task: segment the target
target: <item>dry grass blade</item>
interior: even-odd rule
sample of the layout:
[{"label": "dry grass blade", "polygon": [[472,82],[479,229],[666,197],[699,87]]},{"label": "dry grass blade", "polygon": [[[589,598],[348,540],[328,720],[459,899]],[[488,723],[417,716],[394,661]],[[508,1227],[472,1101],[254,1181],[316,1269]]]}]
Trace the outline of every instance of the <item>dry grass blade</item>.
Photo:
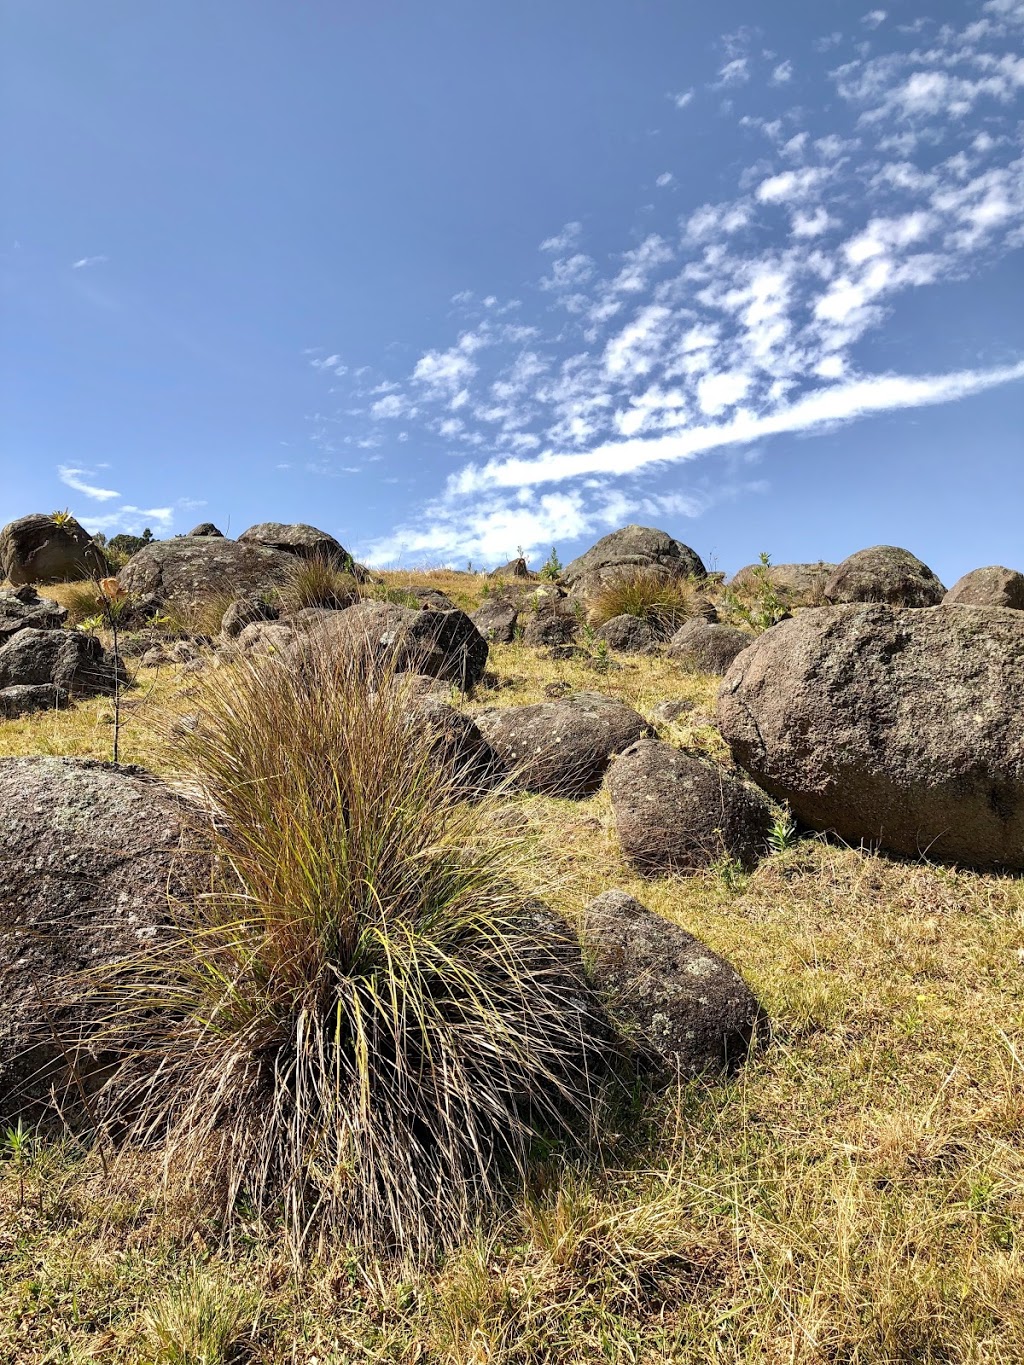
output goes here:
[{"label": "dry grass blade", "polygon": [[310,557],[297,558],[279,592],[279,601],[283,613],[287,614],[310,608],[317,609],[340,610],[352,605],[359,600],[358,586],[351,570],[327,555],[314,555]]},{"label": "dry grass blade", "polygon": [[461,775],[409,718],[401,680],[384,679],[373,693],[347,660],[311,651],[301,658],[243,664],[204,696],[199,725],[184,741],[183,765],[206,797],[221,876],[211,893],[183,918],[173,952],[134,962],[110,987],[111,1031],[122,1033],[131,1056],[113,1090],[136,1138],[162,1145],[167,1171],[218,1190],[229,1221],[239,1207],[284,1220],[295,1246],[316,1230],[333,1229],[375,1248],[413,1254],[464,1235],[481,1198],[521,1183],[536,1134],[586,1135],[593,1129],[596,1091],[591,1069],[600,1031],[565,937],[537,911],[518,879],[520,853],[483,806],[460,803]]},{"label": "dry grass blade", "polygon": [[696,613],[700,604],[700,587],[693,578],[666,578],[651,570],[638,567],[624,570],[600,586],[590,599],[589,614],[590,624],[598,627],[619,615],[630,615],[645,620],[663,638],[670,636]]}]

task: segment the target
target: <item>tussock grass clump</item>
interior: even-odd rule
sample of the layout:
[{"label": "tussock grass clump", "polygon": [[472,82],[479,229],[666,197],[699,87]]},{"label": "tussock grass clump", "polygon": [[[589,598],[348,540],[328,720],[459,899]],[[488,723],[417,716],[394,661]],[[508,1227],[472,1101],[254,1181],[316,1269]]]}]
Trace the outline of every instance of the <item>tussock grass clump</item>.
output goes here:
[{"label": "tussock grass clump", "polygon": [[341,610],[359,601],[358,586],[352,573],[341,566],[328,555],[315,554],[307,558],[297,558],[279,592],[279,601],[282,612],[287,614],[310,608]]},{"label": "tussock grass clump", "polygon": [[238,596],[238,592],[230,587],[212,585],[202,596],[191,600],[176,600],[166,604],[160,615],[154,619],[153,624],[161,633],[173,638],[194,637],[215,637],[220,631],[222,620],[227,609]]},{"label": "tussock grass clump", "polygon": [[245,1347],[256,1315],[254,1297],[221,1276],[195,1270],[182,1276],[146,1310],[143,1319],[149,1361],[154,1365],[227,1365],[248,1357]]},{"label": "tussock grass clump", "polygon": [[485,805],[459,803],[460,772],[438,759],[429,736],[408,721],[401,680],[391,678],[371,692],[347,659],[312,653],[292,665],[275,658],[240,666],[203,696],[196,730],[181,739],[183,764],[208,804],[220,878],[182,921],[174,948],[132,964],[112,987],[113,1031],[124,1033],[129,1058],[116,1086],[133,1137],[161,1145],[167,1173],[222,1201],[226,1216],[281,1218],[297,1248],[315,1232],[337,1232],[378,1252],[416,1255],[463,1237],[484,1198],[521,1185],[535,1137],[586,1134],[593,1128],[597,1095],[590,1064],[600,1032],[575,965],[579,953],[522,888],[522,853]]},{"label": "tussock grass clump", "polygon": [[661,637],[668,638],[696,613],[700,604],[700,587],[693,578],[665,578],[643,567],[624,570],[603,584],[590,599],[588,616],[592,626],[599,627],[617,616],[630,615],[647,621]]}]

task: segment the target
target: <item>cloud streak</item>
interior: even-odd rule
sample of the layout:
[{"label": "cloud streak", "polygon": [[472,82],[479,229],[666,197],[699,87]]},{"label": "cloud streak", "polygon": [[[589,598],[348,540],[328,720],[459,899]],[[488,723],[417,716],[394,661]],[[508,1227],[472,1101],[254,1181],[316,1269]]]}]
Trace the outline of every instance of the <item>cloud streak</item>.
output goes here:
[{"label": "cloud streak", "polygon": [[64,484],[72,489],[98,501],[107,501],[122,497],[116,490],[106,489],[84,481],[93,476],[89,470],[62,465],[58,469],[59,477]]}]

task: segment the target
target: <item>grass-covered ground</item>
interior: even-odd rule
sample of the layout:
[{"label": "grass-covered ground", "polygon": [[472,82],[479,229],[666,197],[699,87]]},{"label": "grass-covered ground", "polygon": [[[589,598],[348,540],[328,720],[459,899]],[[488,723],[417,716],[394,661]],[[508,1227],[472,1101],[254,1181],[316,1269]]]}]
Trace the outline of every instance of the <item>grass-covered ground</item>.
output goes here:
[{"label": "grass-covered ground", "polygon": [[[400,1279],[341,1245],[326,1245],[299,1274],[283,1247],[241,1224],[225,1246],[214,1224],[165,1199],[142,1161],[135,1181],[111,1191],[97,1152],[9,1135],[0,1162],[0,1361],[225,1362],[594,1362],[1018,1362],[1024,1346],[1024,882],[894,860],[808,838],[774,855],[747,877],[726,866],[697,877],[639,880],[621,861],[607,799],[578,802],[513,797],[532,831],[551,903],[572,917],[599,891],[620,887],[700,937],[739,967],[774,1021],[774,1039],[733,1082],[688,1085],[642,1099],[607,1141],[600,1170],[540,1159],[527,1198],[501,1211],[444,1263]],[[551,682],[606,691],[647,713],[666,697],[693,700],[685,725],[661,726],[662,738],[722,754],[712,717],[716,680],[682,673],[664,659],[613,657],[604,672],[583,661],[554,662],[519,644],[492,649],[493,685],[479,690],[469,708],[539,701]],[[97,699],[65,712],[0,724],[0,755],[42,753],[110,757],[111,702]],[[194,680],[168,667],[142,673],[124,703],[123,760],[159,768],[166,716],[187,709]],[[447,584],[470,607],[480,584],[461,575]]]}]

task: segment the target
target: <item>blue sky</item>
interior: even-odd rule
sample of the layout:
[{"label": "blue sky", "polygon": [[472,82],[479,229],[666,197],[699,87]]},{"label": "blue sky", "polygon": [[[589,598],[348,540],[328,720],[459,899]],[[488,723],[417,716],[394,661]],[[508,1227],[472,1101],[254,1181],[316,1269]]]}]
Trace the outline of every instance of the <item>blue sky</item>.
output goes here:
[{"label": "blue sky", "polygon": [[1024,564],[1024,0],[900,0],[878,9],[844,0],[700,5],[674,0],[331,0],[177,0],[172,6],[114,0],[0,0],[0,333],[2,376],[0,519],[68,506],[89,529],[179,532],[208,517],[233,534],[259,519],[311,521],[375,564],[498,564],[521,548],[541,559],[554,543],[563,558],[629,520],[666,528],[725,571],[770,551],[776,560],[837,559],[869,543],[906,544],[948,581],[980,563]]}]

